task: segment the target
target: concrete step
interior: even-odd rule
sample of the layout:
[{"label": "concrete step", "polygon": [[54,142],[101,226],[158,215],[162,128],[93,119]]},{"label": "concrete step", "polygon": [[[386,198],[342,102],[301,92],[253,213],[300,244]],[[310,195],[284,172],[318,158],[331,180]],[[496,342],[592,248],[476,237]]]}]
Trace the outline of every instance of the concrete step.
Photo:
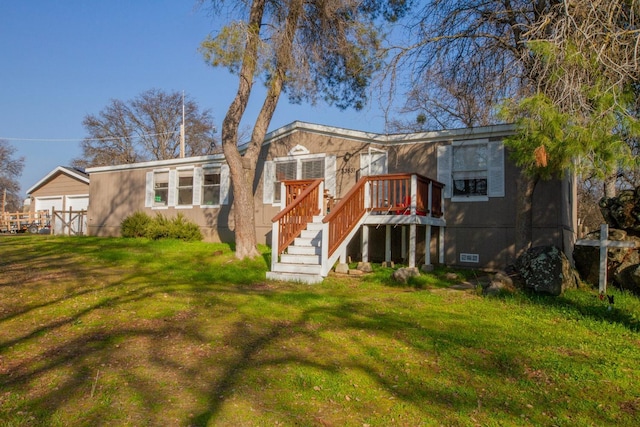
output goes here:
[{"label": "concrete step", "polygon": [[280,262],[275,264],[274,269],[273,267],[272,272],[302,274],[321,275],[321,265],[317,264],[316,265],[300,264],[296,264],[284,263]]},{"label": "concrete step", "polygon": [[269,280],[275,280],[313,284],[321,283],[323,281],[323,277],[321,275],[307,274],[294,273],[272,272],[267,272],[266,277]]}]

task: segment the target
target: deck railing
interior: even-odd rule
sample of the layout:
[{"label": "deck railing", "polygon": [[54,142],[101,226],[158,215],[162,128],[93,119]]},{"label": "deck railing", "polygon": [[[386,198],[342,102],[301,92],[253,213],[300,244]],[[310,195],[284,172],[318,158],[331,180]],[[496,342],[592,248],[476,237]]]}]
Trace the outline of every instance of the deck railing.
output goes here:
[{"label": "deck railing", "polygon": [[349,233],[356,225],[361,217],[366,213],[365,198],[368,180],[362,178],[345,196],[337,205],[333,207],[330,213],[323,219],[323,223],[328,224],[328,240],[323,239],[323,244],[328,243],[328,254],[331,255]]},{"label": "deck railing", "polygon": [[[322,239],[323,257],[331,257],[368,211],[375,214],[430,216],[439,219],[443,216],[442,194],[443,184],[418,174],[391,174],[364,177],[339,201],[323,219],[324,229]],[[283,181],[284,199],[287,203],[286,207],[272,219],[274,237],[277,236],[277,253],[273,255],[275,260],[312,220],[313,216],[321,213],[323,204],[323,179],[299,181]]]},{"label": "deck railing", "polygon": [[278,252],[276,256],[282,253],[287,246],[305,229],[308,223],[312,221],[313,216],[321,214],[321,196],[323,192],[323,179],[317,179],[312,181],[307,181],[299,185],[300,181],[284,181],[285,188],[286,200],[291,200],[282,211],[277,214],[272,220],[274,224],[278,223]]}]

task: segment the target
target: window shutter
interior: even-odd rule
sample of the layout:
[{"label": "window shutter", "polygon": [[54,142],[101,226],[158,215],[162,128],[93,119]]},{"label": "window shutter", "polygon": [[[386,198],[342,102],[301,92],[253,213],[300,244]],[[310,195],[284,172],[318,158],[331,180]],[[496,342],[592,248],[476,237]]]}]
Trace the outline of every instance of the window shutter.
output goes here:
[{"label": "window shutter", "polygon": [[202,191],[203,173],[203,169],[200,167],[196,167],[193,172],[194,173],[193,178],[193,205],[198,206],[202,204],[201,197],[202,199]]},{"label": "window shutter", "polygon": [[488,187],[487,192],[489,197],[505,197],[504,166],[504,144],[500,141],[496,142],[490,142],[488,145],[488,162],[487,185]]},{"label": "window shutter", "polygon": [[275,172],[275,165],[273,161],[265,161],[264,165],[263,178],[263,203],[268,204],[273,204],[274,194]]},{"label": "window shutter", "polygon": [[325,169],[324,174],[325,180],[324,184],[326,190],[328,190],[330,195],[336,196],[336,155],[330,155],[325,157]]},{"label": "window shutter", "polygon": [[177,179],[177,175],[176,170],[169,170],[168,195],[168,199],[167,206],[176,206]]},{"label": "window shutter", "polygon": [[230,183],[230,179],[229,166],[226,164],[222,164],[220,170],[220,205],[226,205],[229,203]]},{"label": "window shutter", "polygon": [[154,172],[149,170],[146,174],[146,183],[145,207],[152,207],[155,195],[154,184]]},{"label": "window shutter", "polygon": [[445,185],[444,190],[444,198],[451,198],[452,192],[452,146],[450,145],[437,146],[437,180]]}]

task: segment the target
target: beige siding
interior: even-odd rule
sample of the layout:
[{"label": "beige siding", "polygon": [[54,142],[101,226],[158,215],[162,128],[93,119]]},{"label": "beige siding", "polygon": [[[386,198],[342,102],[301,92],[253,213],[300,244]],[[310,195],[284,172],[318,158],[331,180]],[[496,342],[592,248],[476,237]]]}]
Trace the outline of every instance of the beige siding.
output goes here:
[{"label": "beige siding", "polygon": [[[335,196],[338,200],[350,190],[362,174],[360,170],[361,155],[369,153],[369,148],[387,151],[388,173],[416,173],[433,179],[437,178],[437,146],[451,143],[451,139],[406,142],[402,141],[384,143],[350,135],[336,136],[337,132],[317,132],[302,130],[296,130],[275,139],[263,146],[254,182],[255,196],[254,210],[258,243],[271,244],[272,219],[281,207],[263,203],[264,173],[264,162],[285,157],[296,146],[302,146],[311,154],[336,155],[336,181]],[[445,263],[472,267],[503,268],[514,261],[515,210],[516,190],[515,186],[518,170],[505,153],[504,160],[505,197],[490,197],[487,201],[457,202],[445,201]],[[152,166],[141,168],[91,173],[89,221],[89,230],[92,235],[117,236],[120,232],[120,224],[125,217],[140,209],[152,215],[159,213],[171,217],[180,212],[200,226],[208,241],[233,241],[232,188],[228,205],[216,208],[203,208],[199,207],[154,209],[145,207],[146,172],[153,170]],[[572,204],[570,191],[563,188],[567,181],[550,181],[539,183],[534,196],[534,245],[553,244],[562,248],[570,218],[566,214],[567,206]],[[369,254],[372,260],[381,260],[384,256],[384,227],[371,227]],[[392,253],[395,261],[400,262],[402,226],[392,229]],[[434,227],[429,246],[433,262],[438,260],[437,227]],[[417,229],[419,259],[424,259],[425,227],[421,226]],[[460,253],[478,254],[480,262],[476,264],[460,263]],[[357,260],[362,255],[358,237],[349,246],[349,254]]]},{"label": "beige siding", "polygon": [[199,225],[206,241],[216,242],[223,241],[230,242],[234,239],[230,229],[232,222],[232,216],[230,212],[230,205],[220,207],[204,208],[197,206],[187,208],[183,207],[151,208],[145,207],[146,183],[146,173],[154,168],[143,168],[131,170],[91,173],[90,200],[88,226],[90,235],[101,236],[120,236],[120,227],[123,220],[128,216],[137,211],[145,212],[151,216],[160,214],[173,219],[179,212],[189,220]]},{"label": "beige siding", "polygon": [[55,196],[66,195],[86,195],[89,191],[89,184],[86,183],[62,173],[58,173],[30,195],[34,198],[39,197]]}]

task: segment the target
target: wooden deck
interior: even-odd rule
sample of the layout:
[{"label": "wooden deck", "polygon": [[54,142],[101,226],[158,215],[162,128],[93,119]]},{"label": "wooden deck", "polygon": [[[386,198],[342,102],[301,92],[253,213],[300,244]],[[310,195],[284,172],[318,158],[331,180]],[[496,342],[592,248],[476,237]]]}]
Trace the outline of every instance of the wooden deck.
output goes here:
[{"label": "wooden deck", "polygon": [[[415,263],[415,225],[425,225],[428,239],[431,235],[431,226],[438,227],[441,248],[445,223],[443,208],[443,184],[439,182],[417,174],[392,174],[364,177],[335,205],[327,201],[324,193],[323,180],[301,181],[283,181],[283,192],[287,206],[273,218],[272,237],[272,268],[287,248],[315,218],[321,217],[322,229],[320,236],[320,259],[324,276],[338,257],[343,259],[348,242],[362,226],[377,225],[408,225],[410,229],[410,244],[411,248],[410,265]],[[368,234],[367,227],[363,227],[363,234]],[[363,259],[367,252],[363,247]]]}]

